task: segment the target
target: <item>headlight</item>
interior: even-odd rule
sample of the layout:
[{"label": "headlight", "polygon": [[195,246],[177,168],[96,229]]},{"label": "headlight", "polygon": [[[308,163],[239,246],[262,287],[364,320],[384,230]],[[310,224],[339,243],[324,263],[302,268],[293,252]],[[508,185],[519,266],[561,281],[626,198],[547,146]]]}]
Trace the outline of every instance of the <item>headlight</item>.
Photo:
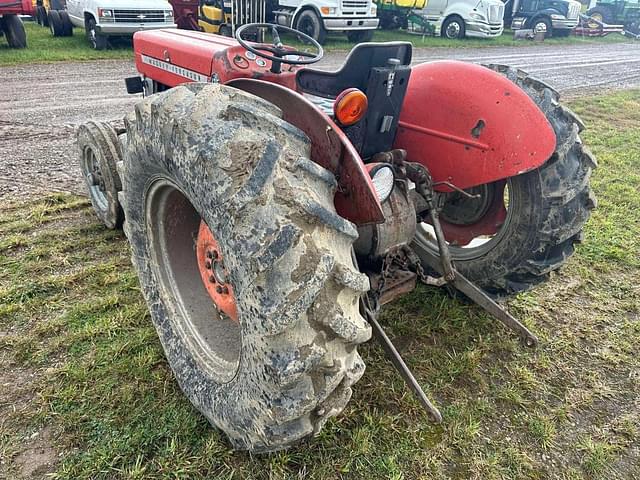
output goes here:
[{"label": "headlight", "polygon": [[371,9],[371,15],[373,16],[377,15],[377,6],[376,4],[372,4]]},{"label": "headlight", "polygon": [[99,17],[110,18],[114,17],[113,16],[113,10],[109,9],[104,9],[100,8],[99,10],[98,8],[98,13]]},{"label": "headlight", "polygon": [[322,14],[328,15],[330,14],[334,14],[336,10],[336,8],[332,7],[321,7],[321,10]]},{"label": "headlight", "polygon": [[556,14],[552,14],[549,16],[553,19],[557,20],[561,20],[567,18],[563,15]]},{"label": "headlight", "polygon": [[170,18],[172,18],[174,14],[173,11],[174,10],[166,10],[165,13],[165,17]]},{"label": "headlight", "polygon": [[486,20],[486,18],[483,14],[476,12],[472,12],[469,14],[471,18],[478,20]]},{"label": "headlight", "polygon": [[395,178],[392,168],[388,164],[380,163],[367,165],[378,199],[382,203],[387,200],[393,189]]}]

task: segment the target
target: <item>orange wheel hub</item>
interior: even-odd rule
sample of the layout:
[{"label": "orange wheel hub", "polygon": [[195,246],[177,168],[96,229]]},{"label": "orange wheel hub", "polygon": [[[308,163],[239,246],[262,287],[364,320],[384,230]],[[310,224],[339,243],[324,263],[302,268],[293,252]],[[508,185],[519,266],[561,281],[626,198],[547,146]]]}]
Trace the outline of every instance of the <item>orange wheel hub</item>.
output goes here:
[{"label": "orange wheel hub", "polygon": [[211,231],[204,221],[201,221],[197,239],[197,261],[202,280],[208,293],[218,310],[222,312],[235,321],[238,321],[238,315],[235,297],[229,279],[228,271],[224,263],[224,260],[218,244]]}]

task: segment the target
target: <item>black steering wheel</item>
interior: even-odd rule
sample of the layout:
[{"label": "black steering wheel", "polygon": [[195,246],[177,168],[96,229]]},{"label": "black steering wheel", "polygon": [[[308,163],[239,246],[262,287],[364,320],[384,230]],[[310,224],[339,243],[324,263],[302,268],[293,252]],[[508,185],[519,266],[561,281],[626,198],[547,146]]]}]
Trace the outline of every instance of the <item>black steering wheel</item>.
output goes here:
[{"label": "black steering wheel", "polygon": [[[250,23],[242,26],[236,30],[235,36],[240,45],[248,51],[253,53],[272,62],[271,71],[274,73],[280,73],[281,69],[281,64],[296,65],[306,65],[315,63],[322,59],[323,55],[323,48],[315,39],[297,30],[284,26],[267,23]],[[293,34],[298,38],[309,43],[317,49],[317,53],[308,52],[283,45],[280,39],[279,31]],[[243,34],[248,31],[259,33],[270,30],[273,38],[273,44],[268,44],[259,42],[249,41],[242,38]],[[296,56],[299,58],[290,58]]]}]

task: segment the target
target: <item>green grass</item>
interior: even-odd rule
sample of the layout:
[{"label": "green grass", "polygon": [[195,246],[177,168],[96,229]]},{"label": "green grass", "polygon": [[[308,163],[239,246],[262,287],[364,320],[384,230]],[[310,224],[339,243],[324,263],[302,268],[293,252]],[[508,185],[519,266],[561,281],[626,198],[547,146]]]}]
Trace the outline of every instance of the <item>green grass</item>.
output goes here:
[{"label": "green grass", "polygon": [[[28,48],[21,50],[10,49],[4,40],[0,40],[0,65],[11,65],[29,63],[39,63],[65,61],[81,61],[101,59],[132,59],[131,41],[122,40],[106,51],[95,51],[90,48],[84,36],[84,30],[75,28],[73,37],[65,38],[53,38],[48,28],[41,27],[32,22],[25,22],[28,40]],[[528,41],[514,41],[510,31],[495,39],[476,39],[450,40],[439,37],[425,37],[414,35],[401,31],[386,31],[380,30],[375,33],[374,41],[409,41],[416,47],[438,47],[461,48],[507,46],[519,47],[524,46],[539,45],[539,43]],[[576,37],[560,38],[553,38],[543,42],[548,45],[567,44],[578,44],[613,43],[629,41],[621,35],[610,35],[603,38],[580,38]],[[325,50],[348,50],[354,45],[347,40],[346,35],[336,34],[329,36],[325,46]]]},{"label": "green grass", "polygon": [[[128,245],[120,232],[105,231],[95,219],[85,198],[61,195],[0,206],[0,372],[32,372],[34,378],[21,374],[14,395],[0,391],[0,456],[5,459],[8,479],[19,473],[14,461],[43,425],[54,431],[51,442],[60,455],[54,479],[166,478],[255,479],[566,479],[640,479],[640,413],[637,402],[640,395],[640,146],[640,90],[575,100],[572,106],[589,126],[582,136],[601,162],[591,182],[600,202],[585,230],[585,240],[565,268],[547,283],[510,301],[510,310],[534,330],[542,342],[537,350],[526,349],[511,334],[475,307],[451,300],[440,290],[422,287],[384,309],[381,321],[402,350],[405,359],[445,415],[442,425],[432,425],[375,342],[360,348],[368,367],[343,415],[330,421],[317,439],[285,452],[256,456],[231,451],[222,434],[210,427],[183,397],[165,361],[129,261]],[[25,395],[32,400],[17,409]]]}]

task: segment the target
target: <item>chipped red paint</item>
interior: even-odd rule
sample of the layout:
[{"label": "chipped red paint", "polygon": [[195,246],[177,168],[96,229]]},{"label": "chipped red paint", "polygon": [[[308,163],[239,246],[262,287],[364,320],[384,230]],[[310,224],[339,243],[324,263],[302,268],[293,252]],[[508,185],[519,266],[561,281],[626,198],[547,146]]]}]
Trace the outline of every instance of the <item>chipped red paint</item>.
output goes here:
[{"label": "chipped red paint", "polygon": [[[456,61],[440,61],[417,65],[413,68],[400,117],[400,123],[394,146],[406,150],[408,160],[422,163],[429,169],[435,182],[447,181],[461,188],[467,188],[496,181],[523,173],[539,167],[552,155],[556,144],[555,134],[544,114],[523,90],[506,78],[482,66]],[[441,186],[438,190],[447,191],[447,187]]]}]

